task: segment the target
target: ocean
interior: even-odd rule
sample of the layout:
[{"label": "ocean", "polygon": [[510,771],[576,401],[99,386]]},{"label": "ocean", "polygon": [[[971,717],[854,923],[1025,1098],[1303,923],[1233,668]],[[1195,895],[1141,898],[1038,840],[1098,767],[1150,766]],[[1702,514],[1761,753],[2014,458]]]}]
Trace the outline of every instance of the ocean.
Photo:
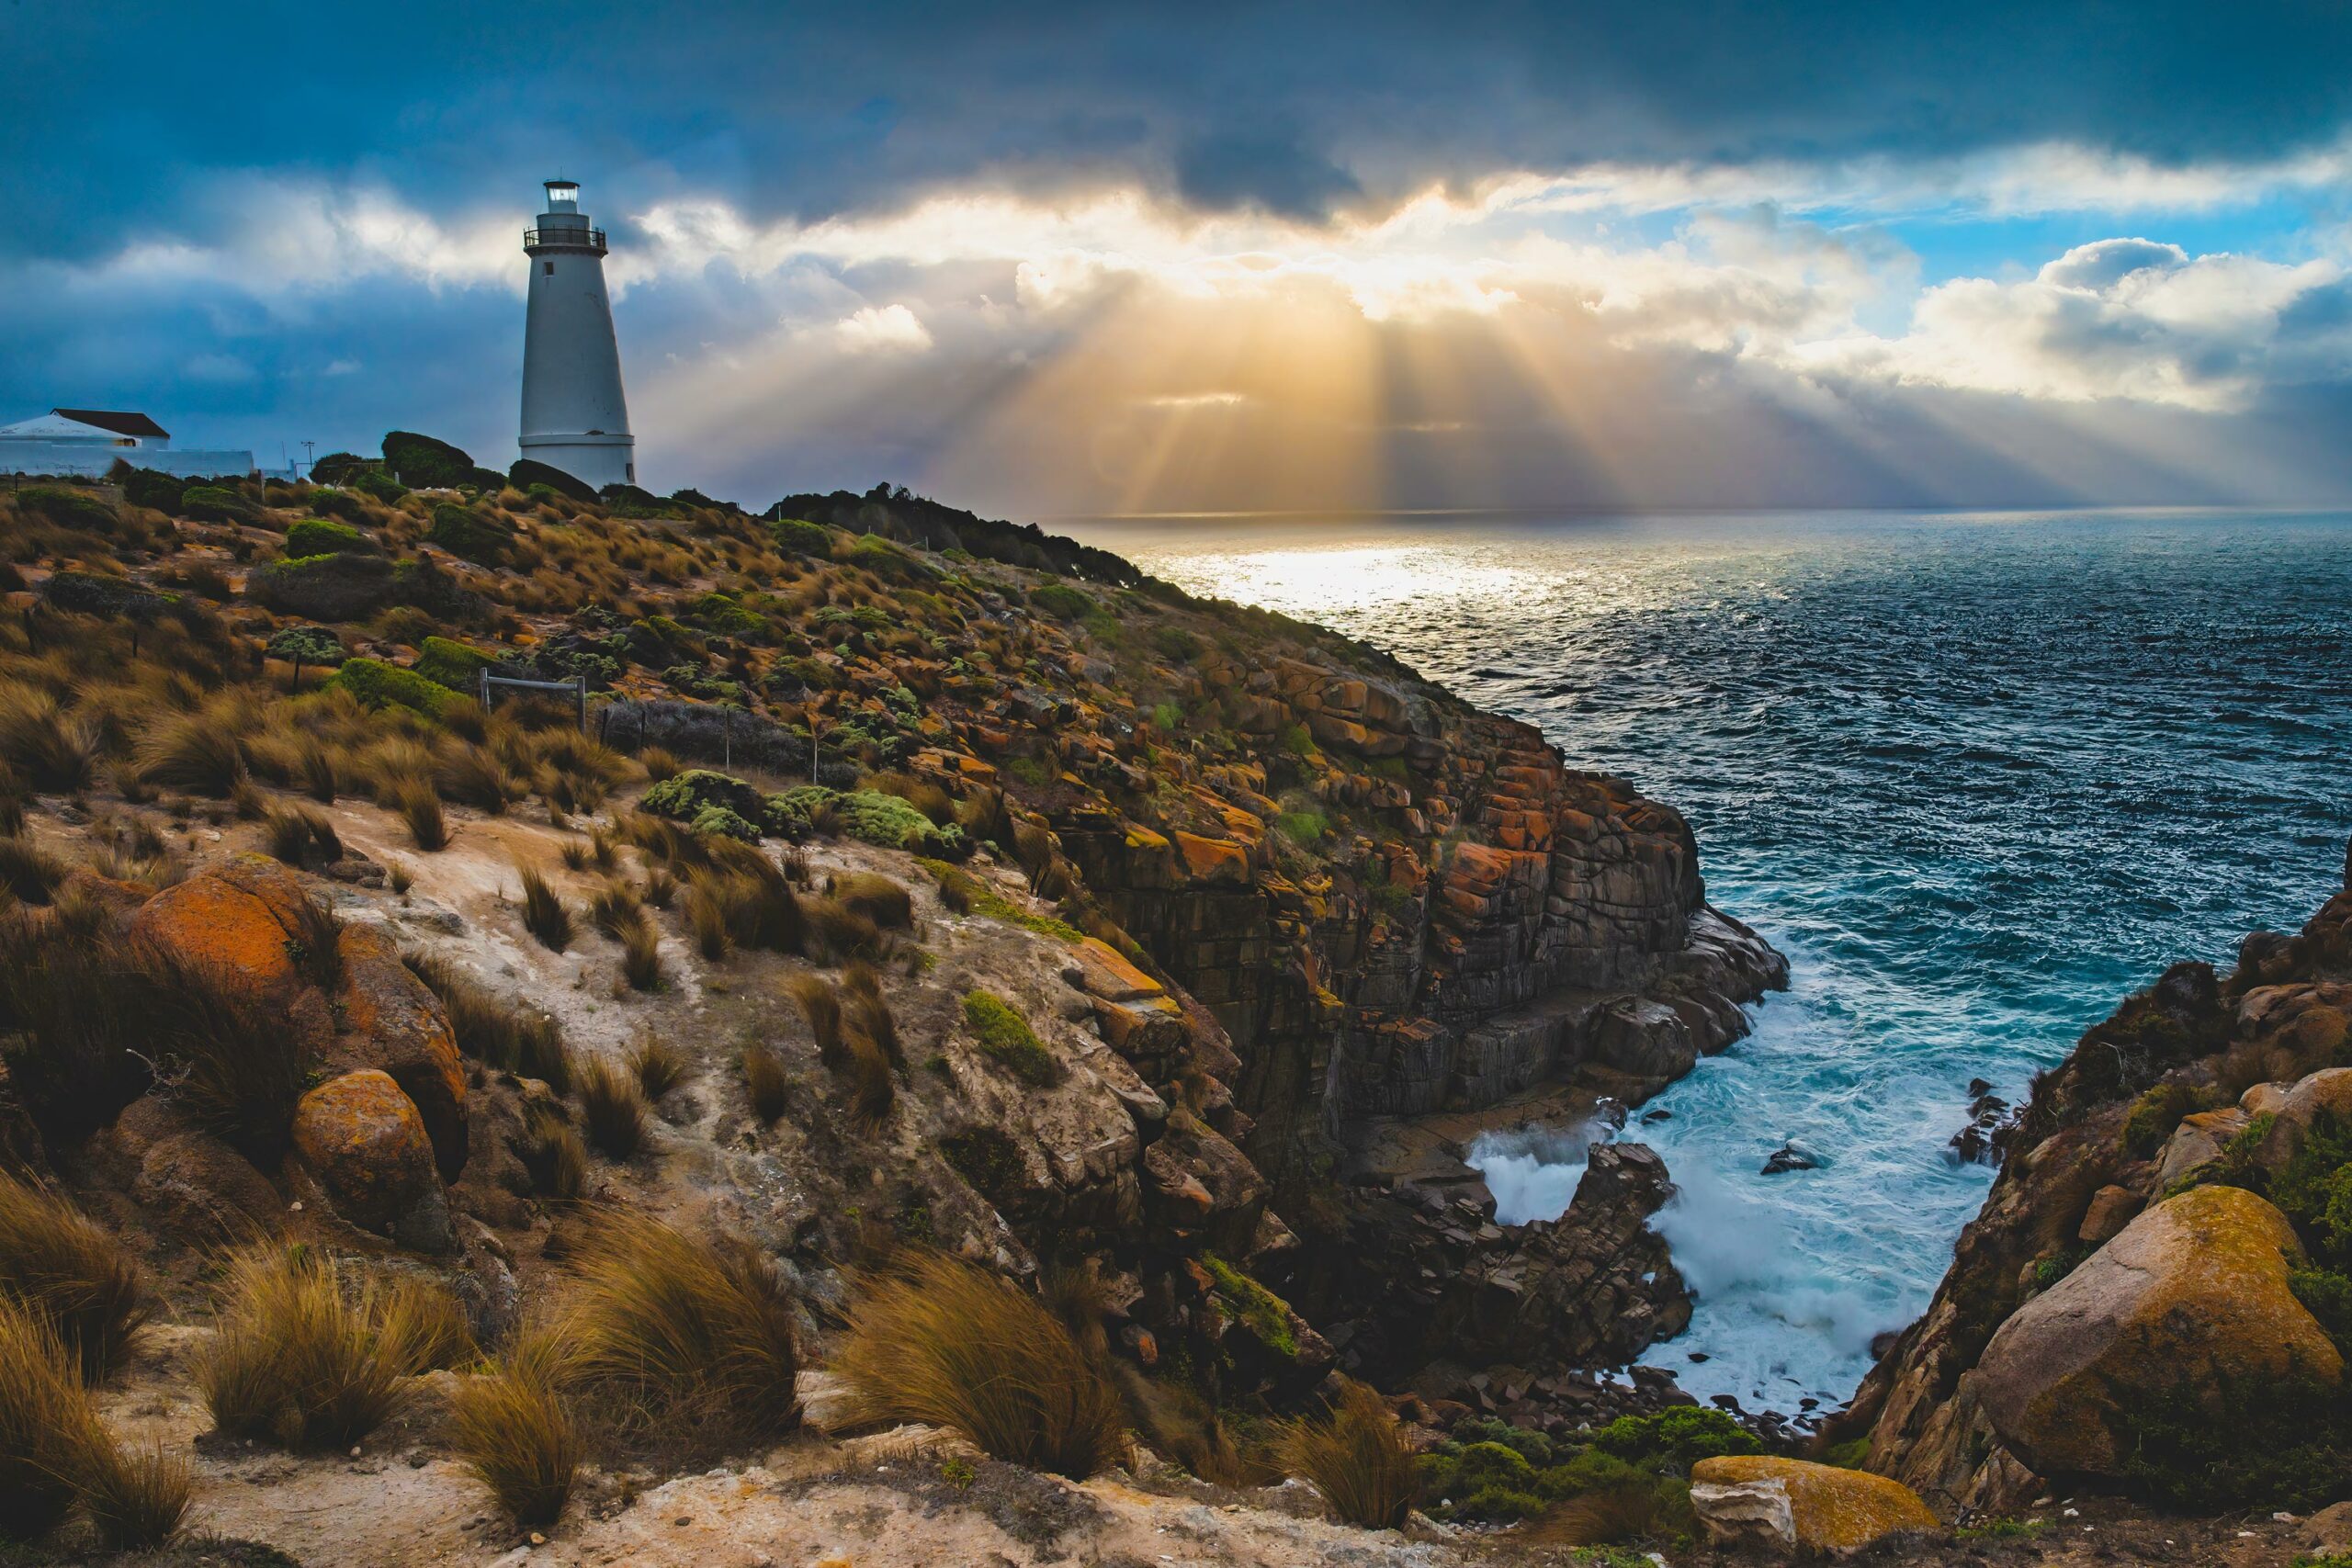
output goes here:
[{"label": "ocean", "polygon": [[[1056,524],[1190,590],[1276,609],[1367,638],[1471,701],[1536,723],[1574,766],[1613,772],[1686,813],[1696,829],[1712,902],[1754,925],[1792,958],[1792,988],[1753,1008],[1754,1033],[1650,1102],[1671,1119],[1628,1132],[1662,1151],[1682,1192],[1658,1223],[1698,1297],[1691,1328],[1647,1354],[1692,1393],[1787,1412],[1845,1402],[1870,1364],[1870,1340],[1921,1312],[1992,1175],[1949,1155],[1977,1077],[2011,1100],[2124,997],[2183,957],[2227,964],[2246,931],[2297,928],[2342,883],[2352,804],[2352,514],[2137,511],[1586,516],[1208,517]],[[1566,1204],[1583,1156],[1577,1139],[1522,1139],[1482,1152],[1507,1218],[1521,1221]],[[1821,1156],[1818,1169],[1761,1175],[1767,1155],[1792,1138]]]}]

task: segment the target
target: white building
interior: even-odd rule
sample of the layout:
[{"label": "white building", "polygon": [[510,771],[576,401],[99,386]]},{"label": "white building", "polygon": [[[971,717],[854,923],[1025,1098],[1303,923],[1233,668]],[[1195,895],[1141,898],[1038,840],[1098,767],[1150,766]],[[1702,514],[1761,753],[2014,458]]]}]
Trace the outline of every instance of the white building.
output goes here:
[{"label": "white building", "polygon": [[530,265],[519,443],[522,457],[556,468],[596,488],[636,481],[633,437],[629,432],[617,347],[601,262],[607,253],[605,236],[580,209],[576,182],[546,181],[547,209],[524,235]]},{"label": "white building", "polygon": [[117,460],[181,477],[244,476],[256,470],[251,450],[173,450],[168,433],[144,412],[56,408],[42,415],[0,427],[0,472],[102,477]]}]

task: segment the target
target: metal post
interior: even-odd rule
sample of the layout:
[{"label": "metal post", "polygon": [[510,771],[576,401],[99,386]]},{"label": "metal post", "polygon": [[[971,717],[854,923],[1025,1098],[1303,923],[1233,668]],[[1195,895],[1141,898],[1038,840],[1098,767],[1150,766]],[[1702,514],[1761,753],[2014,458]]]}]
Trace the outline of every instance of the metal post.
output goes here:
[{"label": "metal post", "polygon": [[478,670],[478,699],[485,713],[489,711],[492,702],[491,681],[487,666]]},{"label": "metal post", "polygon": [[579,728],[583,737],[587,732],[587,707],[588,683],[584,673],[575,673],[575,680],[577,683]]}]

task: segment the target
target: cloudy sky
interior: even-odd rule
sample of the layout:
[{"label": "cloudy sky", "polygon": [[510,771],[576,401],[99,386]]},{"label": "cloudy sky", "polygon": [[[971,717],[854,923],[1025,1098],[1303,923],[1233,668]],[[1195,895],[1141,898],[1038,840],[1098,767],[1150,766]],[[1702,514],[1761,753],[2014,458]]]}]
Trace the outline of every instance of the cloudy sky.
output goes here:
[{"label": "cloudy sky", "polygon": [[526,269],[519,239],[548,175],[574,176],[605,227],[641,476],[763,504],[786,491],[897,482],[1012,516],[1236,509],[2344,502],[2352,494],[2352,8],[2340,4],[2037,4],[1577,5],[786,6],[9,4],[0,13],[12,81],[0,114],[0,419],[74,404],[146,409],[187,444],[368,449],[391,426],[441,433],[501,467],[514,457]]}]

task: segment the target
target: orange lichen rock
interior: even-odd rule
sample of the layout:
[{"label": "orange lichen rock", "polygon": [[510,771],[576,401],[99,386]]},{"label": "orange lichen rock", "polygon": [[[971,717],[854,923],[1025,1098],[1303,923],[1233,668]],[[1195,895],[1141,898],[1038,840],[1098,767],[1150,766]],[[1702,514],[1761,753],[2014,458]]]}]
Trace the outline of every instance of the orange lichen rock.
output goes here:
[{"label": "orange lichen rock", "polygon": [[341,1066],[381,1069],[398,1083],[422,1115],[443,1179],[455,1181],[464,1167],[468,1150],[467,1092],[464,1067],[442,1002],[401,961],[392,942],[376,926],[356,924],[344,928],[338,942],[345,977],[337,998],[345,1032],[336,1048]]},{"label": "orange lichen rock", "polygon": [[1247,848],[1231,840],[1205,838],[1178,829],[1172,836],[1192,881],[1241,885],[1250,881],[1250,859]]},{"label": "orange lichen rock", "polygon": [[1776,1502],[1771,1494],[1785,1493],[1787,1538],[1776,1543],[1804,1553],[1849,1552],[1901,1529],[1939,1531],[1942,1526],[1916,1493],[1897,1481],[1865,1472],[1771,1456],[1723,1456],[1700,1460],[1690,1470],[1693,1504],[1712,1534],[1720,1534],[1710,1508],[1751,1528],[1769,1510],[1757,1508],[1758,1502]]},{"label": "orange lichen rock", "polygon": [[450,1214],[424,1123],[414,1104],[388,1074],[371,1069],[345,1074],[308,1092],[297,1106],[292,1131],[296,1154],[316,1177],[342,1219],[421,1251],[447,1252],[452,1241]]},{"label": "orange lichen rock", "polygon": [[277,862],[247,853],[167,889],[146,903],[133,919],[132,932],[153,941],[181,959],[228,968],[266,987],[293,985],[298,976],[291,942],[300,927],[300,901],[307,897],[300,878]]}]

